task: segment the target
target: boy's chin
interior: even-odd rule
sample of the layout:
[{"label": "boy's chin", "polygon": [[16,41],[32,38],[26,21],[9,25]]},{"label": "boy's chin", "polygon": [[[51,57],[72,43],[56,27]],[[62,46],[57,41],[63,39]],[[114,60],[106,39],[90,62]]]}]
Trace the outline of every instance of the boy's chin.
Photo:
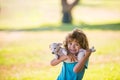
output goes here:
[{"label": "boy's chin", "polygon": [[75,51],[70,51],[69,49],[69,53],[73,54],[77,54],[77,52]]}]

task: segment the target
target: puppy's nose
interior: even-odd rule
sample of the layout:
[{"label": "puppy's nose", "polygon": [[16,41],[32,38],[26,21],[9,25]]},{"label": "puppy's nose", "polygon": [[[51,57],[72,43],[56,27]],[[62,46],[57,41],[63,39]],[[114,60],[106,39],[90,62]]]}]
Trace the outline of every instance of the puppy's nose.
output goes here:
[{"label": "puppy's nose", "polygon": [[54,52],[51,53],[54,54]]}]

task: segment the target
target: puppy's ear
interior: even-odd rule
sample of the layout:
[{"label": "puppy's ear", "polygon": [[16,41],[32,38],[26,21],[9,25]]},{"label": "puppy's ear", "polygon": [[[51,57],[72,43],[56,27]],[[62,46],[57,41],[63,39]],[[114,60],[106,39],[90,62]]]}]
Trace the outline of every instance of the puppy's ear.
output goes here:
[{"label": "puppy's ear", "polygon": [[63,43],[58,43],[59,46],[63,45],[61,44]]}]

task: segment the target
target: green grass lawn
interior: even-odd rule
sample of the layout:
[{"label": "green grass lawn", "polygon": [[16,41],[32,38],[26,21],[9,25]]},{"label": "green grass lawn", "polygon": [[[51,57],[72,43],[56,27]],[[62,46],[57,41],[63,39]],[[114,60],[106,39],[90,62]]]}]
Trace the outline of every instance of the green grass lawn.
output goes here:
[{"label": "green grass lawn", "polygon": [[113,1],[95,0],[95,2],[92,0],[82,0],[80,4],[73,9],[72,16],[73,14],[73,24],[61,24],[61,16],[62,18],[60,1],[58,1],[54,0],[53,2],[48,0],[40,0],[36,2],[35,0],[25,0],[24,3],[20,0],[9,1],[3,0],[1,2],[0,26],[0,80],[56,80],[57,77],[60,71],[62,63],[54,67],[50,66],[50,62],[53,58],[54,57],[51,53],[49,48],[49,44],[53,42],[62,42],[64,39],[67,33],[76,27],[77,27],[83,30],[87,35],[89,40],[90,46],[95,46],[95,47],[97,51],[90,56],[89,65],[88,69],[87,69],[84,77],[83,80],[120,80],[120,68],[119,70],[120,64],[120,48],[119,50],[120,44],[120,6],[117,0]]},{"label": "green grass lawn", "polygon": [[[14,32],[6,31],[1,31],[0,34],[0,45],[1,43],[0,50],[0,80],[55,80],[59,73],[61,68],[61,64],[57,66],[54,67],[50,66],[50,60],[52,60],[54,56],[51,53],[49,49],[49,44],[53,42],[61,42],[64,40],[65,36],[69,31],[64,31],[55,30],[51,31],[40,31],[42,32],[36,31],[12,31]],[[119,76],[120,72],[120,68],[119,70],[120,64],[120,58],[119,54],[120,52],[119,48],[120,42],[120,31],[114,31],[108,30],[104,31],[100,30],[93,30],[83,29],[84,31],[87,35],[89,39],[90,45],[91,46],[93,46],[94,45],[97,50],[96,52],[91,55],[88,69],[87,69],[83,80],[119,80],[120,78]]]}]

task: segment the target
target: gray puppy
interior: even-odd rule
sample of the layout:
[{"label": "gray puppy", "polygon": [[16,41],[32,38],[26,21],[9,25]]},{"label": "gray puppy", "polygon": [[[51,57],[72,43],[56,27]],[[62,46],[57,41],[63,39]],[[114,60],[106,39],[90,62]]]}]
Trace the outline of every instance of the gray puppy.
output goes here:
[{"label": "gray puppy", "polygon": [[50,50],[51,48],[52,54],[54,54],[56,59],[57,59],[61,56],[63,55],[67,55],[67,53],[66,49],[61,47],[62,45],[62,43],[53,43],[49,45]]}]

